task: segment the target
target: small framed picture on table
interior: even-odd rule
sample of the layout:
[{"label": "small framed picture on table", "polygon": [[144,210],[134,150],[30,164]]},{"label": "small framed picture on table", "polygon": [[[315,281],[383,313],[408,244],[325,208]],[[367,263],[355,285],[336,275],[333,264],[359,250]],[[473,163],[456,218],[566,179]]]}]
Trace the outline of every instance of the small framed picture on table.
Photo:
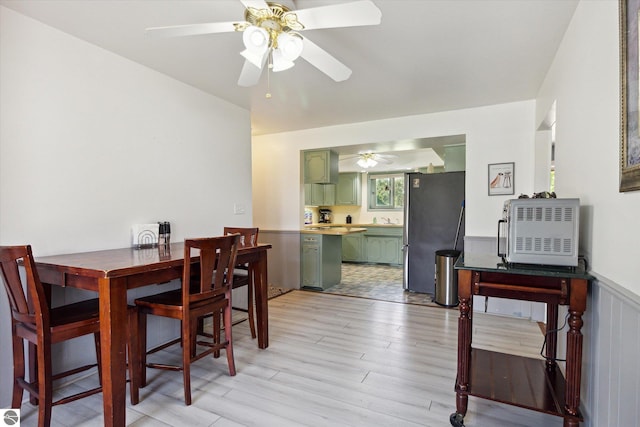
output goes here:
[{"label": "small framed picture on table", "polygon": [[514,162],[504,163],[488,164],[488,196],[501,195],[514,195]]}]

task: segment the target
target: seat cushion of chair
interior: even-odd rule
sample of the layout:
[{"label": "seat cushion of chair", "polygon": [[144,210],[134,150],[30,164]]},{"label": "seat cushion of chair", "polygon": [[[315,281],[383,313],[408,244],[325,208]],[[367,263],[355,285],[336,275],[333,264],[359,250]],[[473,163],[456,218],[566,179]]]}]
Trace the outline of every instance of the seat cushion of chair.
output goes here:
[{"label": "seat cushion of chair", "polygon": [[62,306],[51,309],[50,314],[50,323],[52,327],[79,322],[99,323],[99,299],[91,299]]},{"label": "seat cushion of chair", "polygon": [[[147,296],[136,299],[135,302],[136,306],[144,307],[157,306],[162,306],[174,308],[178,308],[182,306],[182,289],[176,289],[174,290],[168,291],[157,294]],[[223,299],[222,295],[210,298],[206,301],[210,302]],[[198,306],[206,302],[204,301],[199,301]]]}]

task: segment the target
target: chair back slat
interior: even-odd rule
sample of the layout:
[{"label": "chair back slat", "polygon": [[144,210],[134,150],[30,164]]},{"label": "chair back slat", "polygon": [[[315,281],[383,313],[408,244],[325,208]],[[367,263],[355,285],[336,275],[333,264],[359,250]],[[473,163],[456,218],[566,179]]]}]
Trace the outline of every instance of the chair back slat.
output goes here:
[{"label": "chair back slat", "polygon": [[[7,295],[11,306],[13,321],[32,326],[28,329],[49,328],[49,312],[47,299],[38,275],[30,244],[20,246],[0,246],[0,270]],[[24,266],[26,287],[24,286],[19,269],[20,260]]]},{"label": "chair back slat", "polygon": [[183,286],[183,303],[186,308],[190,304],[227,292],[232,285],[233,277],[233,271],[236,260],[239,236],[233,235],[185,240],[185,265],[183,271],[183,284],[190,284],[191,272],[191,257],[194,250],[199,250],[199,260],[200,272],[197,283],[193,286]]},{"label": "chair back slat", "polygon": [[253,228],[231,227],[224,227],[224,235],[235,234],[240,234],[240,241],[238,245],[240,248],[256,246],[258,241],[259,228],[255,227]]}]

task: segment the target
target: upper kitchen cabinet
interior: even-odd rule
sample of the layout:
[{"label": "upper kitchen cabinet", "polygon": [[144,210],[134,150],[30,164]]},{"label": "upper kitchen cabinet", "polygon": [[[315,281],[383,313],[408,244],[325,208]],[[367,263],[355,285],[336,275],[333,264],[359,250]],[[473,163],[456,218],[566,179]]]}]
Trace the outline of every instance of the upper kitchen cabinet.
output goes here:
[{"label": "upper kitchen cabinet", "polygon": [[303,152],[304,170],[304,184],[338,184],[338,169],[339,157],[337,153],[333,151],[325,149],[326,150],[312,150]]},{"label": "upper kitchen cabinet", "polygon": [[336,205],[344,205],[361,206],[361,175],[357,172],[350,172],[348,173],[340,173],[338,183],[336,189]]},{"label": "upper kitchen cabinet", "polygon": [[310,206],[330,206],[335,205],[336,198],[335,193],[336,186],[329,184],[304,184],[305,196],[305,205]]}]

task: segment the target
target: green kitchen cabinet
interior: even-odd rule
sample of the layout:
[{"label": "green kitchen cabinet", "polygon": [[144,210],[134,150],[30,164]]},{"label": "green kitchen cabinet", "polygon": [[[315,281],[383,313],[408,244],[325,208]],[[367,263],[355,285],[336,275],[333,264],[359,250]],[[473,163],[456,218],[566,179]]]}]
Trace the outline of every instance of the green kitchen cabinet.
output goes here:
[{"label": "green kitchen cabinet", "polygon": [[301,287],[323,289],[339,284],[341,279],[341,244],[342,236],[336,235],[329,235],[301,233]]},{"label": "green kitchen cabinet", "polygon": [[396,237],[374,236],[366,236],[366,252],[367,262],[372,263],[395,264],[401,264],[400,256],[401,242],[401,239]]},{"label": "green kitchen cabinet", "polygon": [[363,262],[365,258],[364,256],[363,249],[364,236],[360,233],[355,234],[345,235],[342,238],[342,261],[359,262]]},{"label": "green kitchen cabinet", "polygon": [[305,194],[305,205],[312,206],[330,206],[335,205],[336,197],[336,186],[332,184],[305,184],[304,188]]},{"label": "green kitchen cabinet", "polygon": [[356,172],[350,172],[348,173],[340,173],[338,183],[336,188],[335,203],[337,205],[344,205],[361,206],[361,174]]},{"label": "green kitchen cabinet", "polygon": [[342,260],[349,262],[369,263],[380,264],[402,265],[403,261],[402,244],[402,227],[380,226],[376,226],[366,225],[367,231],[356,235],[343,236],[342,249]]},{"label": "green kitchen cabinet", "polygon": [[337,184],[339,176],[338,169],[339,157],[337,153],[333,151],[324,149],[326,150],[311,150],[303,152],[303,158],[304,184]]}]

